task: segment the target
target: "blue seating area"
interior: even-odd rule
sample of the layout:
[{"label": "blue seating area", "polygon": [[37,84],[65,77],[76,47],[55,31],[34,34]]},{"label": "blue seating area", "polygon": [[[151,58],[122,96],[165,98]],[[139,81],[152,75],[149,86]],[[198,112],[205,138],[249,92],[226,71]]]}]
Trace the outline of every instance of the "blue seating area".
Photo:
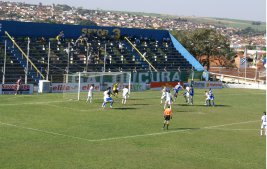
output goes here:
[{"label": "blue seating area", "polygon": [[[99,34],[97,29],[91,29],[97,32],[87,32],[82,29],[82,33],[68,34],[69,29],[74,28],[73,25],[64,26],[60,29],[64,30],[64,34],[58,35],[60,31],[54,30],[62,25],[52,25],[56,28],[51,28],[51,32],[40,31],[32,34],[38,27],[43,25],[28,23],[35,25],[30,32],[25,30],[23,34],[12,29],[7,26],[6,31],[13,37],[15,41],[25,54],[28,52],[27,48],[29,43],[29,57],[34,64],[45,77],[48,69],[48,54],[49,56],[49,74],[48,78],[53,82],[63,82],[63,74],[81,72],[96,72],[109,71],[113,72],[124,71],[154,71],[138,52],[140,52],[153,66],[157,71],[178,71],[176,70],[186,71],[194,67],[177,49],[174,45],[174,42],[167,31],[143,30],[131,29],[123,28],[120,31],[120,36],[116,36],[112,34],[106,35]],[[0,40],[0,67],[3,67],[4,46],[4,40],[8,41],[7,48],[6,83],[14,83],[19,76],[25,77],[25,66],[26,60],[18,49],[2,30]],[[30,64],[29,68],[31,71],[28,77],[28,83],[32,83],[37,84],[39,78],[36,72]],[[7,24],[21,24],[21,28],[30,26],[28,24],[17,22],[13,23],[3,22]],[[51,27],[51,24],[46,24],[47,28]],[[118,29],[111,28],[113,32]],[[49,54],[49,43],[50,45],[50,55]],[[99,28],[103,32],[104,28]],[[104,29],[108,31],[109,27]],[[126,38],[131,42],[129,43]],[[2,76],[2,71],[0,75]]]}]

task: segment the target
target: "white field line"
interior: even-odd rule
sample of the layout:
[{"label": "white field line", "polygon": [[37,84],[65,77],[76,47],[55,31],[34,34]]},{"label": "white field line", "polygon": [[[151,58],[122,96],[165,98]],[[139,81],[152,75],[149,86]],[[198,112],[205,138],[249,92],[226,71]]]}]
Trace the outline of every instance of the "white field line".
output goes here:
[{"label": "white field line", "polygon": [[[154,133],[144,134],[128,136],[116,137],[107,138],[99,139],[90,139],[69,135],[53,132],[39,129],[27,127],[20,126],[8,123],[5,123],[0,121],[0,124],[3,125],[17,128],[22,129],[24,129],[48,134],[53,135],[66,137],[74,139],[83,140],[91,142],[95,142],[108,141],[125,139],[143,137],[152,136],[168,134],[172,133],[176,133],[180,132],[191,131],[195,129],[191,129],[177,130],[169,131]],[[216,129],[219,127],[236,125],[240,124],[244,124],[256,122],[259,122],[259,120],[255,120],[253,121],[249,121],[234,123],[220,125],[203,127],[198,129]]]},{"label": "white field line", "polygon": [[49,104],[47,104],[47,106],[60,108],[63,109],[61,108],[66,109],[73,110],[77,112],[77,111],[81,112],[85,112],[89,111],[90,107],[87,109],[79,109],[67,107],[55,105]]},{"label": "white field line", "polygon": [[229,131],[250,131],[261,130],[259,129],[230,129],[224,128],[226,129],[222,128],[205,128],[208,130],[216,130]]},{"label": "white field line", "polygon": [[42,104],[46,104],[55,103],[68,102],[66,100],[64,101],[55,101],[41,102],[35,102],[21,103],[17,104],[19,103],[14,103],[0,104],[0,106],[12,106],[27,105]]},{"label": "white field line", "polygon": [[203,129],[208,129],[222,127],[235,125],[240,124],[244,124],[248,123],[259,122],[259,120],[255,120],[253,121],[249,121],[241,122],[226,124],[214,126],[203,127]]}]

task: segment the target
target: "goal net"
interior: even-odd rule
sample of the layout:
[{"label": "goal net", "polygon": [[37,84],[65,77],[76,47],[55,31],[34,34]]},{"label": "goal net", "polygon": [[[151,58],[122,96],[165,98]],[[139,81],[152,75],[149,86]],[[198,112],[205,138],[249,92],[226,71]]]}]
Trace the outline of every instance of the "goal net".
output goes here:
[{"label": "goal net", "polygon": [[129,72],[76,72],[78,73],[70,74],[65,74],[64,76],[64,80],[63,85],[64,83],[63,92],[63,97],[64,99],[73,100],[84,100],[87,98],[87,94],[89,89],[92,84],[94,84],[94,91],[103,91],[107,89],[109,87],[113,88],[112,87],[114,83],[119,83],[119,89],[121,89],[126,86],[128,87],[130,93],[131,83],[131,73]]}]

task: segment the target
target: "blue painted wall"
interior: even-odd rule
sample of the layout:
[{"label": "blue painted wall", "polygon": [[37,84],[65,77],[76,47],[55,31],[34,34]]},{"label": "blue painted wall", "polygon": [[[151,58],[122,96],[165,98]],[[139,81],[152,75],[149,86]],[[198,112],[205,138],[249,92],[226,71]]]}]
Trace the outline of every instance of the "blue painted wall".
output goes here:
[{"label": "blue painted wall", "polygon": [[169,37],[169,32],[165,30],[140,29],[132,28],[109,27],[93,26],[70,25],[64,24],[59,24],[37,23],[27,22],[9,21],[0,21],[0,35],[4,35],[5,30],[12,36],[16,36],[39,37],[44,37],[48,38],[55,37],[59,34],[60,30],[64,32],[66,38],[77,38],[83,33],[95,33],[105,35],[123,36],[126,35],[151,38],[156,39],[160,41],[164,38]]}]

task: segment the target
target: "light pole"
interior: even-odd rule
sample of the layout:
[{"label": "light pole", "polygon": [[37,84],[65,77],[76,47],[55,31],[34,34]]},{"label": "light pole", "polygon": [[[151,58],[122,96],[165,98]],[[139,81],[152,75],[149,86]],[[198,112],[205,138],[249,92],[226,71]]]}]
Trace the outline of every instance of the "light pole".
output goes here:
[{"label": "light pole", "polygon": [[105,48],[104,59],[104,63],[103,72],[105,72],[106,62],[106,45],[105,43]]},{"label": "light pole", "polygon": [[245,83],[246,81],[246,74],[247,60],[247,48],[245,48]]},{"label": "light pole", "polygon": [[5,76],[6,62],[6,50],[7,42],[5,39],[5,45],[4,58],[4,63],[2,73],[3,71],[2,84],[5,84]]},{"label": "light pole", "polygon": [[50,65],[50,42],[49,40],[48,49],[48,55],[47,66],[47,70],[46,79],[47,81],[49,77]]},{"label": "light pole", "polygon": [[66,72],[66,83],[68,83],[68,77],[69,71],[69,67],[70,53],[70,42],[68,42],[68,51],[67,49],[68,53],[67,52],[68,56],[67,65]]},{"label": "light pole", "polygon": [[29,53],[30,47],[29,48],[30,43],[30,39],[28,36],[27,50],[27,56],[28,58],[26,63],[25,74],[25,84],[27,84],[28,78],[28,70],[29,62],[28,61],[29,57]]},{"label": "light pole", "polygon": [[90,47],[88,42],[87,44],[87,48],[86,61],[86,66],[85,71],[88,72],[88,64],[89,58],[91,54],[91,52],[89,55],[89,51]]}]

